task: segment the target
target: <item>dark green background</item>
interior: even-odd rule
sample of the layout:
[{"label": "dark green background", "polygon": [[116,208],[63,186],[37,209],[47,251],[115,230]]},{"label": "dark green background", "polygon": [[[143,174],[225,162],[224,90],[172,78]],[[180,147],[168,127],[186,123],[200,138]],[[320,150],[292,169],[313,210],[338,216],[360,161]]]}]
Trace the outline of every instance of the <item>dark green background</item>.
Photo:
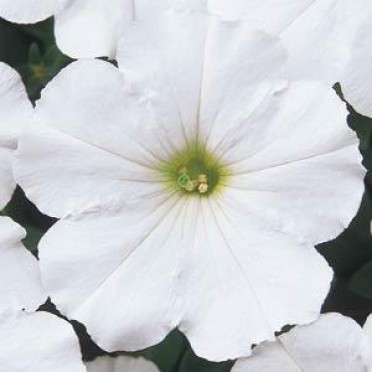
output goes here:
[{"label": "dark green background", "polygon": [[[334,241],[319,245],[317,249],[327,260],[334,270],[336,275],[329,295],[323,307],[323,312],[336,311],[352,317],[361,324],[372,310],[372,239],[370,235],[370,221],[372,217],[371,197],[372,193],[372,177],[370,171],[366,178],[366,190],[360,210],[348,229]],[[26,86],[30,98],[33,102],[40,97],[40,92],[47,82],[72,60],[60,52],[54,43],[52,19],[33,25],[16,25],[0,19],[0,60],[8,64],[18,70]],[[230,371],[232,362],[218,363],[207,362],[195,356],[184,336],[175,330],[161,344],[138,353],[156,362],[163,372],[219,372]],[[18,188],[3,214],[8,215],[27,229],[27,236],[23,243],[37,256],[37,244],[40,238],[55,220],[41,214],[25,197],[22,190]],[[364,158],[364,164],[367,169],[372,170],[372,120],[356,113],[350,106],[349,124],[357,133],[360,139],[360,149]],[[104,353],[90,339],[82,325],[72,322],[80,338],[84,360],[89,360]],[[47,302],[41,309],[57,313],[52,304]],[[342,87],[336,86],[336,91],[341,95]]]}]

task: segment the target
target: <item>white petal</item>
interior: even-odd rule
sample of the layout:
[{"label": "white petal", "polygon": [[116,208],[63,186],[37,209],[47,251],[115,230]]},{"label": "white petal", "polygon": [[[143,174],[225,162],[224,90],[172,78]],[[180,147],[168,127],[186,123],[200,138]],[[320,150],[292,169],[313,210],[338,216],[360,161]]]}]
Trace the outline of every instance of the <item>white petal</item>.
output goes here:
[{"label": "white petal", "polygon": [[220,0],[210,0],[208,4],[211,12],[226,19],[235,20],[246,20],[256,27],[267,31],[281,38],[288,51],[289,59],[284,74],[286,78],[295,79],[319,79],[333,84],[341,79],[356,39],[356,33],[361,23],[369,21],[372,8],[369,0],[298,0],[294,1],[278,0],[232,0],[228,1]]},{"label": "white petal", "polygon": [[181,133],[195,134],[200,96],[204,50],[207,34],[208,18],[201,15],[190,16],[164,16],[159,21],[136,22],[123,29],[117,56],[119,67],[126,77],[126,83],[131,84],[133,91],[144,103],[145,107],[156,111],[159,116],[163,113],[168,112],[167,117],[170,122],[162,125],[181,127]]},{"label": "white petal", "polygon": [[29,121],[32,113],[32,107],[27,95],[25,88],[18,73],[6,64],[0,62],[0,210],[4,207],[10,199],[16,185],[13,176],[12,171],[13,151],[16,147],[19,134],[21,127]]},{"label": "white petal", "polygon": [[137,358],[126,356],[120,356],[115,358],[107,357],[97,357],[94,361],[87,363],[87,372],[122,372],[126,371],[131,372],[159,372],[159,370],[154,363],[148,361],[141,357]]},{"label": "white petal", "polygon": [[268,80],[275,85],[283,85],[276,81],[286,60],[286,54],[278,38],[273,37],[263,32],[251,30],[248,23],[240,22],[230,23],[215,22],[209,23],[209,37],[206,46],[200,100],[200,105],[198,121],[198,127],[200,136],[206,138],[210,135],[211,128],[228,126],[231,121],[235,123],[243,118],[248,118],[257,106],[263,107],[262,98],[267,90]]},{"label": "white petal", "polygon": [[41,270],[45,286],[59,309],[69,317],[83,322],[97,344],[107,350],[134,350],[147,347],[158,342],[172,329],[178,325],[187,336],[198,355],[213,360],[221,360],[247,355],[251,344],[273,338],[274,332],[286,324],[311,322],[318,314],[321,304],[329,288],[332,273],[325,261],[311,246],[280,233],[268,230],[247,216],[236,215],[228,208],[228,218],[222,215],[217,204],[210,206],[206,202],[201,204],[198,198],[184,198],[175,203],[172,199],[160,205],[154,203],[152,212],[142,206],[121,215],[59,221],[45,236],[40,245]]},{"label": "white petal", "polygon": [[363,327],[363,331],[364,335],[363,336],[362,351],[362,355],[365,367],[366,367],[367,371],[367,372],[371,372],[372,370],[372,315],[369,315]]},{"label": "white petal", "polygon": [[177,279],[179,273],[180,253],[177,247],[181,239],[183,223],[181,212],[183,203],[178,204],[176,199],[156,198],[150,207],[143,202],[119,215],[102,215],[76,220],[63,220],[54,225],[43,238],[40,244],[40,257],[43,282],[56,306],[70,318],[77,319],[85,325],[95,342],[106,350],[138,350],[160,342],[177,324],[180,311],[176,303]]},{"label": "white petal", "polygon": [[363,18],[365,13],[371,9],[371,3],[367,0],[357,0],[353,1],[345,0],[318,0],[313,2],[311,6],[285,29],[280,36],[288,50],[289,60],[286,71],[286,76],[295,79],[301,78],[318,79],[333,84],[341,79],[353,45],[358,27]]},{"label": "white petal", "polygon": [[363,182],[365,171],[361,165],[361,157],[356,136],[348,127],[346,121],[347,112],[345,106],[332,91],[317,83],[300,82],[292,84],[280,94],[270,93],[266,109],[253,114],[247,119],[232,121],[230,125],[222,125],[222,121],[217,121],[209,138],[210,148],[213,153],[218,153],[224,163],[228,165],[232,175],[227,182],[227,186],[234,188],[246,207],[282,231],[288,231],[308,239],[315,244],[334,238],[346,228],[358,210],[364,189]]},{"label": "white petal", "polygon": [[10,218],[4,217],[0,217],[0,261],[1,265],[0,276],[0,315],[17,313],[23,309],[27,311],[33,311],[46,301],[46,296],[42,288],[41,284],[39,268],[36,258],[22,245],[21,241],[25,236],[25,230],[15,223]]},{"label": "white petal", "polygon": [[368,22],[361,26],[353,43],[352,46],[351,56],[348,62],[347,68],[341,81],[341,87],[346,100],[353,106],[355,110],[361,114],[372,117],[372,94],[370,88],[372,84],[370,71],[370,67],[372,60],[372,46],[370,37],[372,30],[369,16]]},{"label": "white petal", "polygon": [[[232,111],[237,109],[237,104],[255,94],[257,83],[279,75],[285,60],[285,53],[277,39],[260,32],[252,31],[246,23],[234,23],[222,22],[204,15],[198,15],[170,14],[155,22],[137,23],[123,30],[123,35],[118,51],[119,66],[125,74],[127,83],[131,83],[136,90],[142,89],[143,98],[159,110],[166,110],[173,113],[173,123],[177,123],[179,114],[183,129],[190,141],[195,141],[195,132],[198,127],[203,134],[207,133],[222,105],[227,106]],[[252,107],[248,106],[243,112],[249,111]]]},{"label": "white petal", "polygon": [[0,146],[0,209],[6,206],[10,199],[16,187],[16,183],[15,183],[13,175],[12,164],[14,155],[13,150],[6,148]]},{"label": "white petal", "polygon": [[42,20],[47,18],[51,16],[60,9],[61,9],[63,4],[67,2],[64,0],[0,0],[0,17],[4,18],[12,22],[25,23],[34,23]]},{"label": "white petal", "polygon": [[[167,147],[173,148],[171,142],[179,141],[177,136],[169,137],[172,133],[165,130],[161,133],[153,129],[151,120],[146,120],[151,111],[141,110],[141,104],[128,98],[130,96],[123,86],[123,76],[116,68],[105,62],[85,60],[69,65],[43,92],[43,96],[37,106],[34,125],[21,136],[15,170],[17,181],[25,190],[27,195],[43,212],[53,216],[60,217],[81,212],[103,209],[119,209],[130,200],[133,201],[136,197],[159,193],[163,188],[162,183],[153,183],[161,177],[154,169],[159,162],[160,157],[165,157],[168,153]],[[102,77],[97,81],[96,76]]]},{"label": "white petal", "polygon": [[228,1],[222,0],[210,0],[208,3],[208,7],[211,13],[216,14],[224,19],[231,20],[248,20],[254,27],[268,31],[270,33],[277,34],[284,29],[309,8],[316,0],[298,0],[294,1],[282,0],[232,0]]},{"label": "white petal", "polygon": [[63,52],[74,58],[85,58],[101,56],[116,57],[116,49],[118,34],[123,26],[130,21],[134,20],[139,21],[155,18],[170,7],[180,10],[189,9],[193,10],[200,9],[201,5],[199,0],[188,1],[184,3],[180,0],[107,0],[74,0],[60,11],[56,15],[55,31],[57,44]]},{"label": "white petal", "polygon": [[244,205],[253,213],[260,216],[270,224],[281,231],[288,231],[303,237],[315,244],[330,240],[338,236],[349,224],[356,214],[359,207],[364,190],[363,177],[365,173],[360,166],[359,152],[356,146],[352,145],[330,153],[295,162],[245,174],[231,179],[231,187],[237,189],[236,194]]},{"label": "white petal", "polygon": [[185,287],[182,294],[184,301],[185,314],[179,328],[188,336],[194,350],[198,355],[208,359],[217,361],[249,354],[251,344],[274,338],[274,331],[278,331],[286,324],[305,324],[317,318],[321,305],[329,289],[332,272],[326,262],[312,246],[291,236],[272,229],[262,223],[247,211],[233,204],[233,200],[226,195],[218,201],[207,200],[190,216],[190,220],[194,221],[187,235],[194,238],[191,245],[186,249],[183,260],[184,268],[183,280]]},{"label": "white petal", "polygon": [[86,370],[81,359],[81,355],[78,340],[71,326],[63,320],[51,314],[42,312],[38,312],[33,314],[24,314],[13,317],[5,317],[0,320],[0,341],[1,345],[0,354],[0,372],[52,372],[85,372]]},{"label": "white petal", "polygon": [[251,357],[239,360],[232,369],[233,372],[276,372],[279,370],[289,372],[305,371],[318,372],[332,371],[343,372],[360,372],[364,371],[362,361],[360,355],[361,347],[362,331],[359,325],[351,319],[336,313],[323,315],[314,323],[306,326],[296,327],[287,333],[279,336],[276,343],[263,343],[255,348]]},{"label": "white petal", "polygon": [[32,106],[27,95],[26,90],[18,73],[12,68],[4,63],[0,62],[0,141],[0,145],[15,148],[17,138],[22,127],[28,121],[32,111]]},{"label": "white petal", "polygon": [[63,10],[56,14],[55,21],[55,32],[57,44],[63,52],[74,58],[87,58],[99,56],[105,56],[114,57],[116,36],[117,30],[122,23],[132,19],[132,5],[133,1],[125,0],[75,0],[65,6]]}]

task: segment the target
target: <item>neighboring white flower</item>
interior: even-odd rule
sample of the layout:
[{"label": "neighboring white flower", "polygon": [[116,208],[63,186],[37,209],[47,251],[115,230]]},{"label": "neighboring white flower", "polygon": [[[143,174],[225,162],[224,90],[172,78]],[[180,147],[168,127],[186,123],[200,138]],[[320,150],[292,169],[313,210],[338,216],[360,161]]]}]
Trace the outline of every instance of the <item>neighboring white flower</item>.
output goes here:
[{"label": "neighboring white flower", "polygon": [[177,9],[200,9],[203,5],[203,1],[197,0],[40,0],[0,0],[0,16],[12,22],[25,23],[33,23],[51,16],[55,16],[55,34],[57,44],[62,51],[73,58],[86,58],[104,56],[115,57],[117,32],[127,21],[151,18],[170,7]]},{"label": "neighboring white flower", "polygon": [[307,372],[364,372],[372,370],[372,361],[370,357],[372,353],[372,333],[370,329],[371,317],[363,329],[352,319],[337,313],[330,313],[321,316],[316,322],[306,326],[298,326],[277,338],[276,342],[266,342],[259,345],[253,350],[252,356],[237,361],[231,372],[296,372],[300,371]]},{"label": "neighboring white flower", "polygon": [[34,256],[22,245],[21,241],[26,235],[24,229],[7,217],[0,217],[0,262],[2,266],[0,272],[0,318],[24,311],[29,312],[34,312],[42,304],[46,301],[46,295],[43,290],[41,285],[40,274],[38,263]]},{"label": "neighboring white flower", "polygon": [[82,362],[78,341],[71,326],[63,320],[51,314],[42,312],[34,313],[38,307],[46,301],[46,295],[42,288],[37,260],[23,246],[21,241],[25,236],[25,231],[7,217],[0,217],[0,261],[1,265],[0,282],[0,372],[21,372],[25,371],[32,372],[84,372],[85,368]]},{"label": "neighboring white flower", "polygon": [[368,22],[359,28],[356,39],[352,45],[348,66],[341,83],[342,90],[346,98],[356,111],[367,116],[372,117],[372,92],[371,88],[372,84],[371,74],[372,56],[372,39],[370,36],[372,32],[371,21],[371,16],[369,16]]},{"label": "neighboring white flower", "polygon": [[372,372],[372,314],[370,314],[367,319],[363,327],[363,332],[364,332],[363,336],[362,353],[362,358],[365,366],[367,370],[367,372]]},{"label": "neighboring white flower", "polygon": [[102,56],[115,57],[117,33],[124,23],[135,19],[139,20],[149,17],[153,17],[161,10],[166,8],[167,0],[73,0],[63,6],[62,10],[55,14],[55,32],[57,44],[62,51],[72,57],[77,58],[84,58]]},{"label": "neighboring white flower", "polygon": [[16,164],[17,179],[30,199],[45,213],[61,219],[44,236],[39,247],[43,282],[57,307],[69,317],[84,323],[95,341],[106,350],[137,350],[159,343],[175,326],[185,333],[197,354],[214,361],[248,355],[251,344],[274,338],[274,333],[286,324],[304,324],[316,319],[332,278],[332,271],[313,245],[333,238],[343,231],[357,211],[363,191],[363,171],[356,136],[346,125],[346,107],[331,90],[319,83],[300,82],[291,84],[271,79],[279,74],[286,57],[276,39],[249,29],[245,23],[223,23],[201,15],[165,17],[158,23],[134,24],[126,32],[118,56],[121,71],[110,64],[96,60],[75,62],[61,72],[43,92],[37,105],[34,126],[22,136]]},{"label": "neighboring white flower", "polygon": [[159,370],[154,363],[145,359],[141,357],[137,358],[128,356],[121,356],[114,358],[105,356],[103,357],[99,357],[91,362],[87,363],[87,372],[146,372],[159,372]]},{"label": "neighboring white flower", "polygon": [[18,73],[6,64],[0,62],[0,210],[8,203],[15,189],[16,185],[13,177],[12,166],[13,157],[21,127],[31,118],[32,112],[32,106],[29,100],[24,86]]},{"label": "neighboring white flower", "polygon": [[347,100],[362,114],[372,116],[372,101],[370,71],[372,60],[371,30],[372,2],[368,0],[298,0],[294,1],[280,0],[209,0],[208,4],[211,12],[217,14],[225,19],[236,20],[243,19],[280,37],[287,49],[289,56],[285,76],[296,79],[301,78],[319,79],[332,84],[340,81]]},{"label": "neighboring white flower", "polygon": [[371,3],[367,0],[300,0],[289,2],[285,0],[232,0],[228,2],[221,0],[208,0],[208,5],[211,12],[217,14],[224,19],[235,20],[247,20],[254,25],[280,37],[288,50],[289,56],[286,74],[293,78],[300,78],[321,79],[333,83],[338,81],[343,75],[343,71],[350,55],[350,51],[358,30],[367,19],[366,13],[372,12]]},{"label": "neighboring white flower", "polygon": [[51,314],[44,312],[36,312],[38,313],[28,314],[22,313],[5,318],[0,318],[0,341],[1,345],[0,356],[0,371],[3,372],[71,372],[85,372],[86,369],[82,361],[78,340],[70,324],[63,320]]},{"label": "neighboring white flower", "polygon": [[25,23],[34,23],[46,19],[54,14],[66,4],[67,4],[69,0],[0,0],[0,17],[8,20],[12,22]]}]

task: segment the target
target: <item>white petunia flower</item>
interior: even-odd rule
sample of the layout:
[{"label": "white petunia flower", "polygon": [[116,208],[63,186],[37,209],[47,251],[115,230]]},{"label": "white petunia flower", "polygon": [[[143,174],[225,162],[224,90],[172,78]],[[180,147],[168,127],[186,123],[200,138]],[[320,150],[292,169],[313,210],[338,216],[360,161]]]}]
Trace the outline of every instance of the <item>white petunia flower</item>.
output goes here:
[{"label": "white petunia flower", "polygon": [[243,19],[280,37],[288,51],[289,57],[284,76],[297,79],[302,78],[319,79],[332,84],[340,81],[347,100],[361,113],[372,116],[372,102],[370,73],[369,69],[372,61],[371,46],[371,30],[372,4],[369,0],[298,0],[294,1],[280,0],[209,0],[208,5],[211,12],[217,14],[223,18],[231,20]]},{"label": "white petunia flower", "polygon": [[29,100],[24,86],[18,73],[6,64],[0,62],[0,211],[8,203],[15,189],[16,185],[13,176],[12,167],[12,163],[20,130],[24,123],[30,120],[32,113],[32,106]]},{"label": "white petunia flower", "polygon": [[352,319],[337,313],[330,313],[322,316],[315,322],[306,326],[299,326],[278,337],[276,342],[265,342],[254,348],[252,356],[238,360],[234,366],[231,372],[280,372],[326,372],[330,371],[339,372],[361,372],[372,371],[372,333],[370,329],[371,316],[363,329]]},{"label": "white petunia flower", "polygon": [[331,269],[314,248],[315,244],[334,238],[348,225],[358,208],[363,190],[363,171],[356,136],[347,126],[345,106],[331,90],[319,83],[301,82],[290,84],[275,80],[286,58],[276,38],[249,29],[245,23],[223,23],[201,15],[165,17],[158,23],[134,24],[127,31],[118,55],[120,70],[102,61],[78,61],[65,68],[43,92],[37,107],[33,129],[22,136],[16,164],[17,179],[29,197],[45,213],[62,219],[47,232],[39,246],[43,281],[57,307],[69,317],[84,323],[95,341],[106,350],[136,350],[158,343],[176,326],[185,333],[197,355],[213,360],[221,360],[247,355],[251,344],[274,338],[274,333],[286,324],[304,324],[316,319],[332,278]]},{"label": "white petunia flower", "polygon": [[160,372],[156,365],[152,362],[145,359],[141,357],[137,358],[128,356],[120,356],[115,358],[109,357],[103,356],[105,357],[99,357],[91,362],[87,363],[87,372],[146,372]]},{"label": "white petunia flower", "polygon": [[71,326],[63,320],[51,314],[35,311],[46,299],[46,295],[41,285],[40,274],[36,259],[22,246],[21,239],[25,237],[25,231],[7,217],[0,217],[0,261],[1,265],[0,284],[0,372],[22,372],[26,370],[30,372],[84,372],[85,368],[82,362],[78,341]]},{"label": "white petunia flower", "polygon": [[74,58],[86,58],[102,56],[115,57],[117,33],[126,22],[133,20],[140,20],[153,17],[160,12],[164,11],[171,7],[175,9],[200,9],[205,7],[203,1],[197,0],[41,0],[0,0],[0,16],[12,22],[25,23],[33,23],[51,16],[55,16],[55,34],[58,47],[65,53]]},{"label": "white petunia flower", "polygon": [[24,23],[34,23],[45,19],[53,15],[65,6],[67,5],[69,0],[0,0],[0,17],[5,19],[11,22]]}]

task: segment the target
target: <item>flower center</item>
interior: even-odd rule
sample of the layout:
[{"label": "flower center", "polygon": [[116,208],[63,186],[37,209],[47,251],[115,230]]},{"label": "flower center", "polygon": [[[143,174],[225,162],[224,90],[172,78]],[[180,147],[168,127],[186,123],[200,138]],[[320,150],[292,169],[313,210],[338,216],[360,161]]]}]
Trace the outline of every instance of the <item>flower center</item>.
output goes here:
[{"label": "flower center", "polygon": [[189,146],[185,149],[173,155],[168,163],[167,161],[161,169],[172,189],[187,195],[192,195],[209,196],[222,186],[223,180],[227,175],[226,168],[222,166],[218,160],[214,157],[204,148],[198,145]]}]

